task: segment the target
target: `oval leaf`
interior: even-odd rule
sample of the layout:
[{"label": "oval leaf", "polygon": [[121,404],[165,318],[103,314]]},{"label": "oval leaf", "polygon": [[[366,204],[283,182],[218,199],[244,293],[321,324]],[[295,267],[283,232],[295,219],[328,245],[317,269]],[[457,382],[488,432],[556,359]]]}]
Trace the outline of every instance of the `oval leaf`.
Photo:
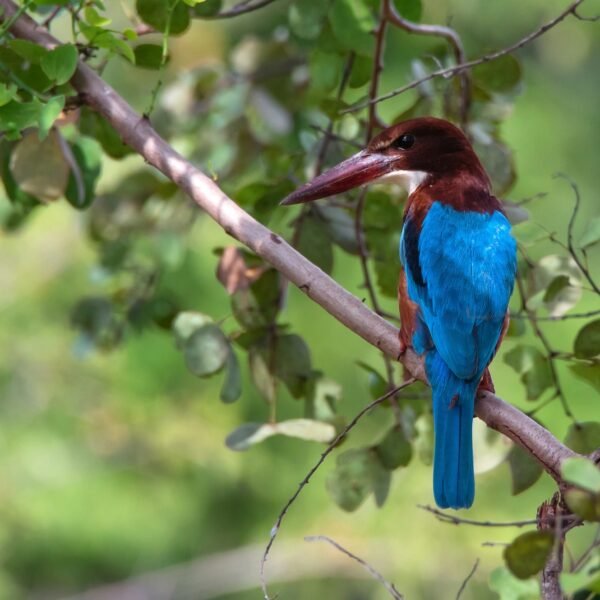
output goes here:
[{"label": "oval leaf", "polygon": [[561,466],[561,473],[564,480],[592,493],[600,493],[600,469],[589,459],[581,457],[573,457],[564,460]]},{"label": "oval leaf", "polygon": [[599,319],[587,324],[578,333],[574,345],[574,353],[577,358],[589,359],[600,355],[600,319]]},{"label": "oval leaf", "polygon": [[191,372],[200,377],[205,377],[217,372],[222,369],[226,362],[230,352],[230,348],[228,340],[219,328],[213,324],[207,324],[194,332],[185,342],[183,349],[185,361],[187,366]]},{"label": "oval leaf", "polygon": [[40,63],[42,69],[48,78],[54,81],[59,85],[63,84],[69,81],[75,72],[78,61],[78,53],[76,48],[71,44],[65,44],[55,48],[42,57]]},{"label": "oval leaf", "polygon": [[552,533],[548,531],[531,531],[518,536],[504,551],[504,558],[507,565],[511,572],[519,579],[526,579],[538,573],[544,566],[552,550],[554,541],[554,537]]}]

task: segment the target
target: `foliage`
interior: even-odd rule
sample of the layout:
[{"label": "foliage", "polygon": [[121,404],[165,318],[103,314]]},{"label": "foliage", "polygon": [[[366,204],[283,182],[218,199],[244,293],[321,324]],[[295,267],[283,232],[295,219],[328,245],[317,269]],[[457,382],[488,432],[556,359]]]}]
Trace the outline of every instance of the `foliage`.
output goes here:
[{"label": "foliage", "polygon": [[[224,62],[166,72],[174,37],[183,36],[194,23],[206,24],[224,9],[220,0],[138,0],[126,23],[116,20],[102,1],[65,0],[59,3],[28,3],[26,9],[40,20],[53,14],[71,25],[71,33],[58,48],[46,49],[2,31],[0,54],[0,169],[8,208],[0,214],[5,231],[23,231],[44,205],[66,202],[84,214],[86,235],[95,252],[94,274],[103,284],[80,299],[72,298],[71,324],[76,331],[79,356],[113,352],[153,329],[172,338],[188,371],[199,379],[220,378],[220,400],[229,405],[255,389],[267,405],[260,419],[237,425],[225,440],[229,449],[244,450],[276,435],[323,443],[330,442],[346,423],[339,413],[344,397],[341,385],[329,376],[286,311],[287,283],[278,272],[251,252],[236,245],[214,247],[219,259],[217,278],[229,296],[230,306],[208,314],[209,308],[188,301],[169,286],[169,277],[189,261],[189,236],[199,216],[173,184],[145,168],[123,172],[99,194],[100,170],[132,153],[107,121],[82,103],[70,82],[79,59],[100,72],[116,63],[133,77],[148,69],[156,81],[143,106],[156,129],[211,174],[244,209],[290,241],[326,273],[336,273],[336,264],[363,254],[356,230],[362,227],[379,297],[396,298],[398,267],[397,251],[404,198],[386,188],[369,190],[362,218],[357,216],[358,195],[351,193],[296,212],[278,209],[278,201],[312,173],[334,163],[363,143],[368,111],[349,110],[369,98],[375,48],[373,30],[379,19],[375,0],[293,1],[242,28]],[[583,303],[593,281],[586,257],[600,245],[600,220],[595,216],[575,240],[571,226],[555,234],[524,218],[522,209],[506,204],[520,248],[519,285],[510,309],[514,314],[502,359],[520,378],[533,413],[557,399],[570,419],[569,397],[557,374],[557,359],[566,361],[573,376],[598,390],[600,383],[600,320],[592,316],[579,324],[555,349],[539,331],[553,326],[544,319],[567,318]],[[389,419],[383,434],[363,446],[340,451],[325,484],[334,502],[345,511],[356,511],[372,493],[378,507],[387,500],[393,474],[431,460],[431,416],[425,388],[411,389],[394,399],[394,423],[388,418],[390,403],[379,410]],[[472,69],[472,101],[465,127],[485,165],[499,197],[509,193],[517,180],[516,161],[501,132],[523,87],[525,66],[512,54]],[[496,570],[489,585],[503,597],[532,597],[531,586],[520,581],[541,571],[554,541],[546,532],[528,532],[514,539],[504,553],[508,569]],[[434,113],[458,123],[462,111],[458,80],[439,78],[415,87],[409,101],[387,109],[386,123]],[[570,509],[588,520],[599,520],[597,470],[589,460],[576,459],[564,467],[564,478],[575,486],[565,497]],[[394,72],[428,73],[434,65],[453,66],[454,52],[442,41],[435,41],[416,58],[395,54]],[[514,495],[527,491],[543,475],[540,465],[519,446],[507,453]],[[598,421],[572,421],[564,443],[587,455],[599,446]],[[359,362],[372,398],[381,397],[393,384],[381,368]],[[396,7],[407,19],[421,20],[422,2],[398,2]],[[585,568],[564,583],[574,591],[597,581]],[[278,413],[293,410],[294,417],[279,419]]]}]

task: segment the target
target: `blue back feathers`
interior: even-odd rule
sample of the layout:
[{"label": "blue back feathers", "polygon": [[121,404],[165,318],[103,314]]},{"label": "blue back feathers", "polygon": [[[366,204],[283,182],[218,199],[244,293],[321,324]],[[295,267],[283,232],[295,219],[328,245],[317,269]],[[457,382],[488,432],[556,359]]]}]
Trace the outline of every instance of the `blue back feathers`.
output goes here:
[{"label": "blue back feathers", "polygon": [[457,211],[451,206],[437,201],[432,203],[420,227],[408,216],[405,221],[400,244],[401,259],[405,267],[409,297],[420,306],[420,322],[413,337],[413,345],[418,353],[426,352],[426,371],[432,387],[436,443],[434,463],[434,492],[437,503],[442,507],[470,507],[474,494],[472,443],[472,423],[475,394],[483,372],[493,357],[501,332],[516,273],[516,244],[510,233],[510,224],[500,211],[489,212]]}]

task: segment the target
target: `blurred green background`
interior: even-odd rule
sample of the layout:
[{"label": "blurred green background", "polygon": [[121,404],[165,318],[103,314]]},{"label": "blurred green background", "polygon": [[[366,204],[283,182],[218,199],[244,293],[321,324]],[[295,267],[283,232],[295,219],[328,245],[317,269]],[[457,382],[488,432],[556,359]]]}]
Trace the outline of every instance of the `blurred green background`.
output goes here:
[{"label": "blurred green background", "polygon": [[[268,411],[245,374],[242,400],[226,407],[217,399],[221,377],[201,381],[188,372],[170,334],[156,328],[133,334],[112,353],[78,353],[76,333],[68,325],[72,304],[101,285],[95,278],[95,251],[85,234],[85,217],[61,201],[37,212],[22,231],[0,235],[0,598],[216,598],[241,600],[258,597],[258,561],[278,512],[322,451],[319,445],[281,437],[270,439],[246,452],[232,452],[223,445],[225,436],[242,422],[266,420]],[[502,546],[481,546],[485,542],[503,543],[515,537],[515,530],[444,525],[415,505],[432,503],[431,469],[414,459],[409,467],[395,472],[389,499],[378,509],[371,498],[354,514],[336,508],[325,489],[325,479],[335,460],[330,457],[293,506],[276,541],[266,570],[272,588],[284,598],[385,599],[387,592],[350,561],[326,545],[303,541],[304,535],[327,534],[375,566],[409,598],[435,599],[453,597],[477,558],[481,563],[462,598],[497,598],[488,585],[490,574],[502,564]],[[597,176],[600,115],[598,108],[600,35],[598,25],[570,18],[519,54],[524,66],[524,88],[502,130],[504,139],[515,152],[518,179],[509,196],[514,201],[545,191],[547,195],[526,205],[533,219],[563,238],[574,200],[567,183],[552,176],[561,171],[578,183],[583,199],[576,235],[598,211]],[[377,353],[295,290],[291,289],[284,317],[310,344],[313,364],[344,387],[340,413],[350,417],[370,399],[366,374],[355,367],[357,359],[381,367]],[[470,56],[510,44],[559,12],[565,3],[557,0],[487,2],[483,0],[426,1],[423,22],[449,22],[463,35]],[[218,258],[211,249],[231,242],[207,217],[199,218],[188,237],[189,252],[161,281],[186,306],[225,320],[230,316],[229,298],[214,276]],[[167,80],[191,67],[225,61],[230,49],[255,32],[268,36],[285,20],[287,1],[279,0],[267,9],[232,21],[195,21],[190,31],[173,42]],[[538,505],[555,491],[547,475],[521,495],[511,496],[508,466],[504,463],[477,476],[477,499],[468,517],[501,521],[533,518]],[[409,59],[427,52],[434,42],[392,31],[389,38],[382,89],[391,89],[407,81]],[[135,72],[123,61],[113,60],[104,75],[138,110],[146,106],[157,74]],[[598,399],[593,389],[559,364],[559,372],[574,414],[583,421],[598,417]],[[518,376],[499,356],[491,368],[499,395],[520,407],[530,408]],[[336,250],[334,277],[354,293],[363,295],[358,261]],[[345,446],[370,444],[391,418],[384,410],[360,423]],[[105,160],[99,191],[112,190],[123,173],[143,165],[136,156],[120,162]],[[565,321],[545,327],[550,341],[566,351],[581,322]],[[569,425],[556,401],[538,413],[544,424],[561,439]],[[409,94],[380,105],[383,117],[396,114],[411,102]],[[575,555],[594,534],[590,527],[568,535]],[[509,447],[501,441],[491,449],[475,448],[495,462]],[[290,400],[280,405],[280,417],[301,416],[301,408]],[[584,292],[576,311],[598,308],[598,298]],[[113,1],[107,6],[117,21],[124,18],[125,6]],[[68,22],[56,21],[54,34],[67,33]],[[590,264],[598,273],[598,250],[590,253]],[[554,250],[549,243],[535,248],[539,256]],[[585,2],[581,12],[598,10],[598,2]]]}]

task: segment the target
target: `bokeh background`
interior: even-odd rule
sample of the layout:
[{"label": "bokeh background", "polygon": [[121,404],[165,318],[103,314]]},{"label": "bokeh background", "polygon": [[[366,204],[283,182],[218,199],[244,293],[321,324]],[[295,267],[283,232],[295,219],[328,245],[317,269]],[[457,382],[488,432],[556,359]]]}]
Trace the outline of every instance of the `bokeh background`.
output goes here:
[{"label": "bokeh background", "polygon": [[[220,379],[198,380],[186,368],[171,335],[155,327],[131,333],[112,352],[83,351],[68,318],[74,303],[99,287],[95,249],[86,234],[86,218],[62,201],[36,212],[22,230],[0,235],[0,598],[215,598],[234,600],[258,597],[258,560],[279,510],[323,449],[317,444],[277,436],[241,453],[224,446],[225,436],[242,422],[266,420],[268,411],[245,372],[242,399],[230,406],[218,400]],[[307,486],[285,520],[266,569],[272,588],[284,598],[386,598],[386,590],[328,545],[303,541],[306,535],[327,534],[375,566],[409,598],[435,599],[453,597],[477,558],[480,564],[463,598],[497,598],[489,585],[490,573],[502,565],[502,546],[482,544],[512,540],[516,530],[444,525],[416,505],[432,503],[430,468],[414,459],[409,467],[395,472],[389,498],[381,509],[370,499],[354,513],[343,513],[326,493],[325,480],[335,461],[331,457]],[[597,175],[600,116],[598,109],[600,32],[597,25],[570,18],[521,52],[524,82],[513,111],[501,127],[504,140],[514,151],[518,178],[508,197],[514,201],[545,192],[527,205],[531,218],[564,239],[574,199],[567,183],[552,176],[565,172],[579,187],[583,199],[576,234],[598,211]],[[377,353],[292,288],[283,317],[308,341],[314,365],[343,386],[340,413],[350,417],[370,399],[366,374],[355,366],[358,359],[381,368]],[[560,11],[565,3],[555,0],[517,1],[454,0],[425,3],[424,22],[450,22],[463,36],[470,56],[512,43]],[[279,35],[287,13],[287,0],[278,0],[267,9],[230,21],[198,21],[172,44],[166,84],[191,68],[227,61],[232,49],[252,37]],[[198,308],[218,319],[230,319],[229,298],[214,276],[218,258],[211,250],[230,241],[207,217],[198,218],[181,254],[161,280],[187,308]],[[501,521],[533,518],[538,505],[555,491],[547,475],[524,493],[513,497],[506,462],[477,476],[477,499],[468,517]],[[410,61],[435,44],[395,31],[390,33],[382,89],[390,89],[408,81]],[[106,79],[139,110],[145,109],[157,73],[133,71],[124,61],[112,60],[105,72]],[[559,365],[561,380],[575,415],[583,421],[598,417],[598,398],[594,389]],[[491,368],[499,395],[523,409],[531,408],[517,374],[502,361],[502,353]],[[336,250],[334,277],[354,293],[363,294],[358,261]],[[112,191],[124,173],[140,168],[142,161],[134,156],[117,162],[105,158],[99,191]],[[346,447],[371,443],[391,418],[381,410],[355,429]],[[552,343],[566,351],[581,323],[567,320],[545,328]],[[561,439],[569,424],[556,401],[537,414],[548,428]],[[477,449],[494,464],[509,450],[505,441]],[[381,105],[382,116],[391,116],[412,102],[409,94]],[[586,529],[569,534],[573,553],[584,547],[594,531]],[[106,6],[116,22],[123,21],[131,5],[111,1]],[[290,399],[279,407],[281,417],[301,416],[301,408]],[[598,308],[598,298],[584,292],[576,311]],[[54,34],[67,35],[68,21],[56,20]],[[597,250],[590,252],[591,270],[599,269]],[[539,255],[553,251],[549,242],[535,247]],[[597,2],[585,2],[582,13],[600,8]]]}]

